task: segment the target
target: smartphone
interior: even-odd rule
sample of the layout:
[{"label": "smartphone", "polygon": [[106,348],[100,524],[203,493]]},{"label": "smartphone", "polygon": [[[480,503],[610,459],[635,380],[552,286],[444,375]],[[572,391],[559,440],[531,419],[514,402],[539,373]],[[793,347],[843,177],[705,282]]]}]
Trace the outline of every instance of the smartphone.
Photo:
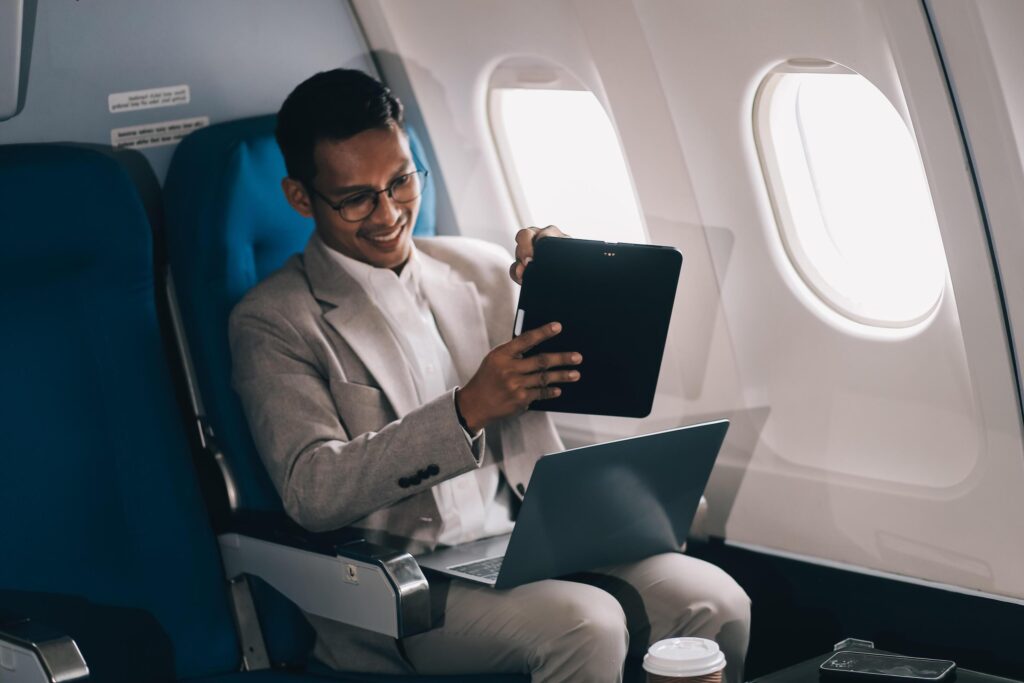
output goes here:
[{"label": "smartphone", "polygon": [[894,683],[901,681],[920,681],[935,682],[952,680],[955,675],[956,666],[953,661],[854,651],[840,651],[834,653],[819,666],[819,673],[821,678],[872,681],[887,681]]}]

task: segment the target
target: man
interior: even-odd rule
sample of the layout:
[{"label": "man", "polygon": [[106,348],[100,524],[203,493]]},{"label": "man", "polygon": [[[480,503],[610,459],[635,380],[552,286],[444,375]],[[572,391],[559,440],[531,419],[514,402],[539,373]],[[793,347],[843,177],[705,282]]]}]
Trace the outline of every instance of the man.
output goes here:
[{"label": "man", "polygon": [[[383,85],[359,71],[338,70],[316,74],[296,88],[279,111],[277,135],[289,173],[281,185],[292,208],[315,221],[315,232],[305,250],[248,294],[232,313],[230,328],[235,380],[257,445],[290,516],[312,531],[352,525],[388,533],[414,551],[507,533],[538,457],[563,448],[547,413],[525,411],[532,402],[557,396],[560,384],[577,380],[586,363],[577,353],[543,354],[524,360],[522,352],[561,331],[557,321],[509,340],[516,298],[515,285],[532,256],[534,238],[559,231],[520,230],[514,264],[499,247],[466,238],[411,239],[425,174],[413,165],[400,104]],[[605,568],[578,581],[546,580],[500,591],[458,580],[431,588],[445,598],[443,622],[432,631],[398,641],[310,616],[318,635],[315,655],[329,665],[350,670],[432,674],[530,672],[533,681],[620,681],[626,652],[641,654],[653,640],[678,635],[698,635],[718,640],[728,659],[729,681],[740,681],[749,628],[749,600],[733,580],[712,565],[673,552],[625,566]]]}]

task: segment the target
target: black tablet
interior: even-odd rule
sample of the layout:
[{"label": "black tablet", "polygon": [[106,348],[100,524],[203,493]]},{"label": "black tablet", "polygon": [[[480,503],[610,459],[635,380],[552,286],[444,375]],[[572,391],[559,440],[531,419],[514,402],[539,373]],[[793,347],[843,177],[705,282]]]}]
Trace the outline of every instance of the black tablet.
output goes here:
[{"label": "black tablet", "polygon": [[645,417],[651,412],[682,261],[680,252],[670,247],[562,238],[546,238],[536,241],[533,261],[525,268],[513,336],[553,321],[562,322],[563,332],[532,349],[527,355],[545,352],[579,351],[583,357],[580,381],[560,385],[563,393],[557,398],[533,402],[531,410],[633,417]]}]

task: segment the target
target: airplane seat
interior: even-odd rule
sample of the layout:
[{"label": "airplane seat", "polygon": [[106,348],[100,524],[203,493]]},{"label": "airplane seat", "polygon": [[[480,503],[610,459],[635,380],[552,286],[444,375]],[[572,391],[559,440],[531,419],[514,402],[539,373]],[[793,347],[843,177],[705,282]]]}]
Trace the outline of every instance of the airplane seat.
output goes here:
[{"label": "airplane seat", "polygon": [[[176,149],[164,188],[166,239],[171,273],[205,416],[228,460],[240,509],[278,512],[281,502],[256,451],[240,404],[230,384],[231,362],[226,324],[231,310],[244,294],[294,254],[302,251],[313,229],[313,222],[298,215],[287,203],[279,186],[286,174],[284,162],[273,136],[276,117],[271,115],[213,125],[189,135]],[[435,234],[435,190],[429,181],[423,192],[420,215],[414,233],[419,236]],[[410,130],[415,161],[425,168],[423,151],[415,135]]]},{"label": "airplane seat", "polygon": [[[313,229],[312,221],[301,217],[288,205],[279,186],[286,173],[283,158],[274,139],[275,115],[216,124],[192,133],[179,144],[171,163],[164,188],[165,234],[171,276],[169,296],[175,299],[180,318],[179,341],[191,362],[194,408],[210,451],[223,462],[234,513],[232,521],[220,538],[228,573],[250,575],[253,594],[270,661],[297,668],[316,667],[309,657],[313,642],[312,629],[295,606],[322,608],[321,615],[398,637],[429,629],[429,589],[414,561],[369,543],[348,543],[343,550],[320,535],[305,534],[284,517],[283,507],[254,446],[239,400],[231,387],[231,362],[228,339],[228,314],[245,293],[292,255],[302,251]],[[340,569],[364,572],[388,568],[382,575],[394,590],[368,597],[334,572]],[[436,198],[432,183],[426,183],[414,235],[434,235]],[[304,564],[278,555],[265,540],[295,544],[307,553]],[[409,130],[413,155],[418,167],[427,168],[422,147],[414,131]],[[308,577],[325,573],[338,578],[320,589]],[[323,606],[324,594],[338,593],[336,609]],[[490,676],[488,680],[523,681],[522,677]],[[350,561],[340,566],[334,553],[346,553]],[[369,611],[383,609],[391,614],[373,615]],[[416,680],[450,680],[425,676]]]},{"label": "airplane seat", "polygon": [[95,681],[136,681],[143,670],[151,681],[196,678],[239,670],[239,652],[217,549],[194,478],[180,412],[175,400],[155,310],[152,243],[148,221],[131,181],[112,158],[95,151],[57,145],[13,145],[0,147],[0,301],[5,332],[0,337],[0,459],[0,519],[4,520],[0,573],[0,604],[8,612],[0,629],[6,632],[43,621],[74,638]]}]

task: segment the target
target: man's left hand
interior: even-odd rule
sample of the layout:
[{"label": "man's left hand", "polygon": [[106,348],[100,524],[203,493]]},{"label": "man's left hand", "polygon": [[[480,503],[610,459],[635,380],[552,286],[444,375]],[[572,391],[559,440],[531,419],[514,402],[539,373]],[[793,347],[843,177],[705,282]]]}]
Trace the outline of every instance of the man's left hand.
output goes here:
[{"label": "man's left hand", "polygon": [[533,260],[534,245],[537,240],[548,237],[569,237],[552,224],[544,228],[530,227],[519,230],[515,238],[516,244],[515,256],[516,260],[510,265],[509,272],[511,279],[521,286],[522,276],[526,266]]}]

